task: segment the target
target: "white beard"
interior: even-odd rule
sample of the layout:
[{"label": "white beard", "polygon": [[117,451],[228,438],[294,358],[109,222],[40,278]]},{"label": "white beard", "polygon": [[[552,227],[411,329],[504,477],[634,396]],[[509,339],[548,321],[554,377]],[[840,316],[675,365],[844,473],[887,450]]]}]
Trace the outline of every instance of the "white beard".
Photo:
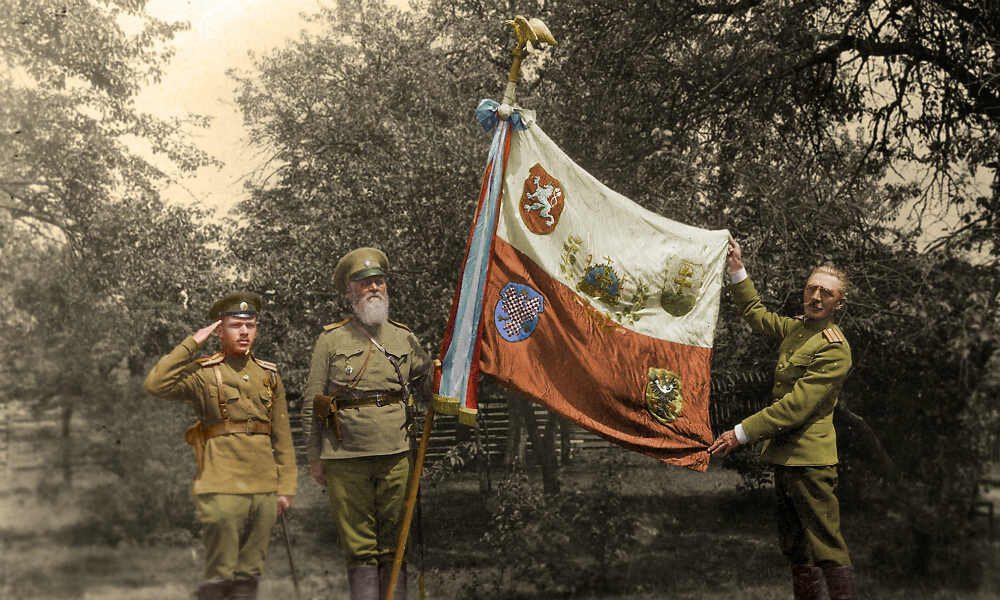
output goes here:
[{"label": "white beard", "polygon": [[357,298],[352,295],[350,299],[353,311],[356,317],[365,325],[369,327],[375,327],[385,323],[388,319],[388,298],[386,295],[370,296],[366,298]]}]

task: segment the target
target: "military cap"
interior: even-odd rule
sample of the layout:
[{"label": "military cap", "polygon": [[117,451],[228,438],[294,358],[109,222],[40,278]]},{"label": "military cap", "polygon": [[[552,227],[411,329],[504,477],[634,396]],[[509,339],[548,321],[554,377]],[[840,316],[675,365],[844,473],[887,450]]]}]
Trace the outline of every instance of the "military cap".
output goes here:
[{"label": "military cap", "polygon": [[226,316],[251,317],[257,316],[261,309],[262,303],[261,296],[255,293],[243,291],[239,291],[226,296],[213,304],[209,312],[209,318],[216,320]]},{"label": "military cap", "polygon": [[388,271],[388,258],[380,249],[365,247],[353,250],[342,257],[336,266],[333,277],[335,288],[341,293],[346,293],[349,286],[349,281],[355,281],[377,275],[386,276]]}]

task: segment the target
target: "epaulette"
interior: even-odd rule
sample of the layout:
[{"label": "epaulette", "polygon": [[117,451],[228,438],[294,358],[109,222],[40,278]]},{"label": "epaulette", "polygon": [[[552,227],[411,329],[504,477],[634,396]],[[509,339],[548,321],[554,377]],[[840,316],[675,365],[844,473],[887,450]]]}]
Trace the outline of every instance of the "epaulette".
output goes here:
[{"label": "epaulette", "polygon": [[255,356],[251,355],[252,358],[258,365],[267,370],[277,372],[277,367],[276,363],[271,362],[260,359]]},{"label": "epaulette", "polygon": [[344,325],[350,321],[349,317],[348,319],[335,323],[328,324],[323,327],[324,331],[330,331],[334,329],[338,328]]},{"label": "epaulette", "polygon": [[202,366],[212,366],[221,363],[225,358],[225,354],[221,351],[215,353],[211,355],[201,357],[195,360]]},{"label": "epaulette", "polygon": [[842,343],[846,341],[844,337],[840,331],[836,329],[831,327],[823,330],[822,332],[827,341],[831,343]]},{"label": "epaulette", "polygon": [[404,324],[389,319],[388,322],[394,325],[407,331],[413,332],[412,331],[409,327]]}]

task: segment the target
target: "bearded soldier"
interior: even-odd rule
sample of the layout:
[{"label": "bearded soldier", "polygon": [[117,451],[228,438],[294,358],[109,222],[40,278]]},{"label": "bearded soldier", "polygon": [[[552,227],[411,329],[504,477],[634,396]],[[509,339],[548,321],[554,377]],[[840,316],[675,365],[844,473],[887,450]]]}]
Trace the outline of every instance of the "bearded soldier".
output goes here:
[{"label": "bearded soldier", "polygon": [[764,440],[762,460],[774,465],[780,546],[791,566],[794,597],[798,600],[818,600],[825,597],[822,589],[827,587],[830,600],[853,600],[856,596],[853,570],[847,546],[841,533],[839,505],[835,494],[838,458],[833,416],[839,392],[849,373],[852,363],[851,349],[843,332],[833,320],[845,304],[849,282],[844,272],[832,266],[817,267],[809,276],[803,292],[803,315],[793,318],[780,316],[765,309],[744,267],[739,244],[731,238],[727,263],[735,299],[752,330],[780,339],[779,359],[775,370],[772,405],[748,417],[715,440],[708,450],[724,456],[739,445]]},{"label": "bearded soldier", "polygon": [[[208,314],[215,322],[195,332],[158,361],[145,380],[145,390],[153,396],[190,402],[199,421],[187,431],[186,440],[193,445],[199,468],[193,486],[196,515],[201,524],[206,553],[203,581],[196,589],[199,600],[238,600],[255,599],[272,529],[279,514],[291,507],[296,490],[297,474],[284,388],[275,365],[257,358],[251,350],[257,334],[261,299],[256,293],[238,292],[217,301]],[[223,351],[196,359],[197,352],[213,333],[219,338]]]},{"label": "bearded soldier", "polygon": [[[408,327],[388,319],[387,256],[376,248],[359,248],[345,255],[336,266],[333,277],[336,289],[346,296],[353,313],[351,318],[325,326],[315,345],[303,406],[303,421],[312,478],[325,487],[345,557],[351,600],[372,600],[385,597],[405,507],[406,488],[410,470],[408,418],[411,391],[428,394],[432,361]],[[395,598],[406,598],[406,571],[404,562],[395,591]]]}]

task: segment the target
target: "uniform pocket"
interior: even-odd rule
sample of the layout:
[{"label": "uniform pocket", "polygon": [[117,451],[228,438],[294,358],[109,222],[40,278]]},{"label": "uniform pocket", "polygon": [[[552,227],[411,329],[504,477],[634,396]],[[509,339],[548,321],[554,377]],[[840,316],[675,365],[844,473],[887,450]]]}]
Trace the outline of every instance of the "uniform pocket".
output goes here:
[{"label": "uniform pocket", "polygon": [[329,362],[329,371],[328,382],[337,386],[343,386],[354,380],[357,376],[360,370],[364,365],[364,349],[358,349],[358,350],[345,353],[338,353],[331,356]]}]

